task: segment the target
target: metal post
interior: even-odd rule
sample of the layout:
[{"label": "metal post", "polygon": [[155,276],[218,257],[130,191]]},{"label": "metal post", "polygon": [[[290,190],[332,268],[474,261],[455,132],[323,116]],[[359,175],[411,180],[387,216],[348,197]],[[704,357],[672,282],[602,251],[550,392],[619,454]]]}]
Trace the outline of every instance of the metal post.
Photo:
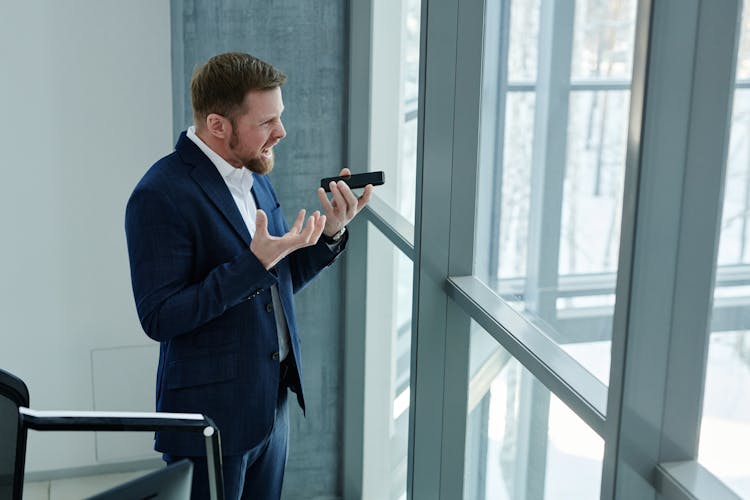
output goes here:
[{"label": "metal post", "polygon": [[223,478],[221,449],[219,431],[212,426],[208,426],[203,429],[203,434],[206,440],[207,467],[208,471],[210,495],[212,500],[224,500],[224,495]]}]

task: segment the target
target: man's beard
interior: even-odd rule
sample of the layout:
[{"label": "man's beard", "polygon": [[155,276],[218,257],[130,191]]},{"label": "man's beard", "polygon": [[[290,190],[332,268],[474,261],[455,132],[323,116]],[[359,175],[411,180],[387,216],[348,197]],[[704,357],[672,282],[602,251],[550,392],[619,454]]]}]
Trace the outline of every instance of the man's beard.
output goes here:
[{"label": "man's beard", "polygon": [[[274,166],[274,154],[272,149],[269,149],[270,155],[268,158],[261,155],[247,158],[239,157],[240,160],[244,166],[254,173],[261,175],[265,175],[271,172]],[[239,143],[239,139],[237,134],[236,127],[233,127],[232,136],[231,135],[229,146],[233,152]]]},{"label": "man's beard", "polygon": [[267,158],[261,157],[257,157],[251,158],[244,164],[246,168],[255,173],[261,175],[265,175],[269,173],[273,170],[274,165],[274,161],[273,152],[271,152],[271,157]]}]

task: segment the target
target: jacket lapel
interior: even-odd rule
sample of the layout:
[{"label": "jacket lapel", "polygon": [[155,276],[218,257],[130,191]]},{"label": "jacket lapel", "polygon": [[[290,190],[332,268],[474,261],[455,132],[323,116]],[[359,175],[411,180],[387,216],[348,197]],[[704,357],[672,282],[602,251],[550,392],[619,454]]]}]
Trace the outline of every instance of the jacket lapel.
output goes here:
[{"label": "jacket lapel", "polygon": [[250,245],[251,237],[231,194],[217,169],[199,148],[182,132],[175,148],[185,163],[194,165],[191,176],[226,219],[230,225],[248,246]]}]

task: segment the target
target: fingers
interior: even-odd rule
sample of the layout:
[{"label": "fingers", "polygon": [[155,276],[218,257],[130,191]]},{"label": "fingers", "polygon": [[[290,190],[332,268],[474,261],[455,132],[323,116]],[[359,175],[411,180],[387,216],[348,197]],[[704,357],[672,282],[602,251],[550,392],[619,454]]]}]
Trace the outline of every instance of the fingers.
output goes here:
[{"label": "fingers", "polygon": [[332,198],[331,202],[333,207],[333,213],[339,216],[346,212],[346,205],[344,197],[340,189],[340,184],[346,185],[342,181],[339,183],[331,182],[329,186],[332,194]]},{"label": "fingers", "polygon": [[309,243],[310,240],[315,231],[316,225],[320,217],[320,211],[315,211],[307,220],[304,229],[300,232],[299,237],[301,246],[304,246]]},{"label": "fingers", "polygon": [[344,207],[346,212],[347,219],[352,219],[356,214],[357,210],[358,200],[347,184],[342,181],[340,181],[338,185],[339,191],[343,197],[345,201]]},{"label": "fingers", "polygon": [[310,244],[316,244],[324,230],[327,219],[325,215],[321,215],[318,219],[315,226],[315,230],[311,238]]},{"label": "fingers", "polygon": [[298,213],[297,217],[290,231],[294,234],[297,234],[301,232],[304,221],[306,210],[302,208]]},{"label": "fingers", "polygon": [[324,211],[327,213],[331,213],[335,210],[333,206],[329,200],[324,189],[321,186],[317,191],[318,197],[320,201]]},{"label": "fingers", "polygon": [[358,200],[347,184],[340,180],[338,183],[331,183],[331,191],[333,194],[333,205],[336,215],[344,215],[346,219],[351,220],[356,215],[358,204]]},{"label": "fingers", "polygon": [[341,171],[340,170],[339,176],[350,176],[351,174],[351,172],[349,168],[344,167]]},{"label": "fingers", "polygon": [[374,190],[374,187],[369,183],[364,189],[363,195],[358,199],[357,204],[357,211],[361,210],[369,201]]},{"label": "fingers", "polygon": [[303,230],[299,233],[292,236],[295,240],[294,247],[295,249],[313,245],[317,243],[325,227],[325,224],[327,219],[325,215],[321,215],[319,211],[315,211],[308,219]]},{"label": "fingers", "polygon": [[259,208],[256,212],[255,234],[261,236],[268,236],[267,224],[268,222],[267,217],[264,211]]}]

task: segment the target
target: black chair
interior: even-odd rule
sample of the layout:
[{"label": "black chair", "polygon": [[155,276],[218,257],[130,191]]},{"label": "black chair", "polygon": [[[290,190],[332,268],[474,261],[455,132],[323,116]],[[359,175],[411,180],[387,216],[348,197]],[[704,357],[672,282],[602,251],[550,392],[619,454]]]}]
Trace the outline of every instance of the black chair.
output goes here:
[{"label": "black chair", "polygon": [[199,414],[107,412],[35,411],[30,409],[28,389],[22,380],[0,369],[0,499],[22,500],[27,430],[50,431],[175,431],[201,432],[205,438],[208,464],[210,493],[213,500],[224,500],[219,430],[209,418]]}]

